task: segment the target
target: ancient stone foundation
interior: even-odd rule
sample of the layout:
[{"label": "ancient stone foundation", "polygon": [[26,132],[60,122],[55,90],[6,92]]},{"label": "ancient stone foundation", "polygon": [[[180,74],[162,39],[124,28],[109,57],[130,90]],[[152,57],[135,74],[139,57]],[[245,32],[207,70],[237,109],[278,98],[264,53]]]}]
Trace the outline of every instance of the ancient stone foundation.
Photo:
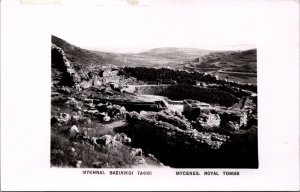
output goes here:
[{"label": "ancient stone foundation", "polygon": [[183,130],[169,123],[152,119],[142,116],[135,112],[133,112],[128,114],[127,119],[129,123],[127,127],[121,129],[118,131],[125,132],[132,140],[132,144],[133,146],[142,148],[146,153],[154,154],[160,161],[169,166],[179,168],[183,167],[206,168],[223,168],[253,167],[257,166],[248,161],[241,153],[242,149],[235,145],[229,136],[211,132],[199,132],[194,129],[188,130]]},{"label": "ancient stone foundation", "polygon": [[218,104],[224,106],[228,106],[228,107],[233,105],[239,101],[237,97],[236,97],[230,93],[216,89],[210,88],[206,88],[189,85],[156,85],[152,86],[150,85],[148,86],[144,86],[136,87],[136,93],[141,94],[143,94],[158,95],[167,97],[172,100],[177,100],[190,99],[197,100],[208,103],[213,104]]}]

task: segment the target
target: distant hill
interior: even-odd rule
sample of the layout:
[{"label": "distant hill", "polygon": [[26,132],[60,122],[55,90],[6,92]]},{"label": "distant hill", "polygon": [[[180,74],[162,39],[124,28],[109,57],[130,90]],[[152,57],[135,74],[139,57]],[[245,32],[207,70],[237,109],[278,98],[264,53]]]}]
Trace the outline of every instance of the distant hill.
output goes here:
[{"label": "distant hill", "polygon": [[160,48],[152,49],[148,51],[134,54],[128,54],[114,53],[95,51],[80,48],[70,43],[55,36],[52,36],[52,43],[62,48],[65,52],[67,57],[72,63],[82,65],[80,66],[91,65],[105,65],[112,64],[118,66],[136,66],[159,67],[164,67],[169,66],[174,68],[178,68],[182,67],[183,61],[190,60],[196,57],[200,57],[206,54],[209,54],[209,51],[205,50],[189,48]]},{"label": "distant hill", "polygon": [[184,68],[191,71],[196,71],[194,70],[211,73],[217,75],[222,78],[227,78],[231,80],[247,82],[256,83],[257,73],[257,49],[250,49],[252,50],[240,51],[228,51],[214,52],[204,56],[195,58],[192,60],[186,61]]},{"label": "distant hill", "polygon": [[196,71],[212,73],[212,74],[217,75],[221,78],[245,82],[256,83],[257,63],[257,51],[254,49],[243,51],[213,51],[191,48],[184,48],[166,47],[153,49],[139,53],[129,54],[113,53],[87,50],[76,46],[64,40],[54,36],[52,36],[52,43],[63,49],[67,57],[73,65],[82,67],[89,66],[98,66],[96,65],[104,66],[108,65],[123,66],[129,66],[133,67],[137,66],[142,67],[167,67],[180,69],[184,69],[190,71]]},{"label": "distant hill", "polygon": [[189,58],[202,57],[200,56],[206,55],[210,53],[210,51],[206,50],[199,49],[193,48],[181,48],[168,47],[164,48],[158,48],[152,49],[148,51],[137,54],[140,55],[149,56],[153,57],[167,59],[176,59],[179,61],[183,61]]},{"label": "distant hill", "polygon": [[256,70],[257,62],[257,56],[256,49],[252,49],[252,50],[241,51],[237,51],[233,52],[234,51],[220,52],[216,52],[194,59],[191,63],[197,68],[209,68],[209,67],[222,69],[225,71],[233,71],[238,72],[236,71],[245,72],[251,72],[256,73],[257,69]]}]

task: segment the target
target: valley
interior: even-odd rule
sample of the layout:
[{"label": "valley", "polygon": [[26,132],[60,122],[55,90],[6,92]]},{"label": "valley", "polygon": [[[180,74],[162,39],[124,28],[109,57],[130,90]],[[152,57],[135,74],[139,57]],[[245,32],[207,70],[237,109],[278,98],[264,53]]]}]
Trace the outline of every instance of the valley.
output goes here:
[{"label": "valley", "polygon": [[197,168],[258,168],[257,129],[257,119],[256,50],[215,52],[201,49],[187,48],[156,48],[145,52],[129,54],[113,53],[85,50],[52,35],[51,61],[51,166],[58,167],[91,168],[125,168],[146,167]]}]

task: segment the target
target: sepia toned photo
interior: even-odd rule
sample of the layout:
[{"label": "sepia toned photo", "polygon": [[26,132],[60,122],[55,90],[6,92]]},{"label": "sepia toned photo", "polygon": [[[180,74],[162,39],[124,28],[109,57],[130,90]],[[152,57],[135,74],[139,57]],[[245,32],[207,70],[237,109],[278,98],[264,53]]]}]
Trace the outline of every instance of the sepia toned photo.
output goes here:
[{"label": "sepia toned photo", "polygon": [[200,48],[162,47],[128,53],[113,52],[83,49],[59,37],[52,35],[51,40],[51,167],[96,168],[233,168],[258,168],[257,109],[257,51],[255,47],[230,50],[216,50]]}]

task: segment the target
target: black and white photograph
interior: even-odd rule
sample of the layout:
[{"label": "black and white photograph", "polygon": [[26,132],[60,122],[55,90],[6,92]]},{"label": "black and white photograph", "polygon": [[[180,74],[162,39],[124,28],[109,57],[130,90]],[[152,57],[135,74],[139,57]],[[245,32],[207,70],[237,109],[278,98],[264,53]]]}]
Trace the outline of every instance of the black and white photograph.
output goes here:
[{"label": "black and white photograph", "polygon": [[299,191],[299,46],[299,0],[271,0],[265,1],[247,0],[54,0],[1,0],[1,130],[0,135],[1,191]]},{"label": "black and white photograph", "polygon": [[88,50],[81,48],[53,35],[51,41],[51,166],[65,167],[108,168],[158,167],[187,168],[258,168],[257,123],[257,49],[253,48],[241,50],[226,50],[218,51],[195,48],[161,47],[135,53],[119,53]]}]

